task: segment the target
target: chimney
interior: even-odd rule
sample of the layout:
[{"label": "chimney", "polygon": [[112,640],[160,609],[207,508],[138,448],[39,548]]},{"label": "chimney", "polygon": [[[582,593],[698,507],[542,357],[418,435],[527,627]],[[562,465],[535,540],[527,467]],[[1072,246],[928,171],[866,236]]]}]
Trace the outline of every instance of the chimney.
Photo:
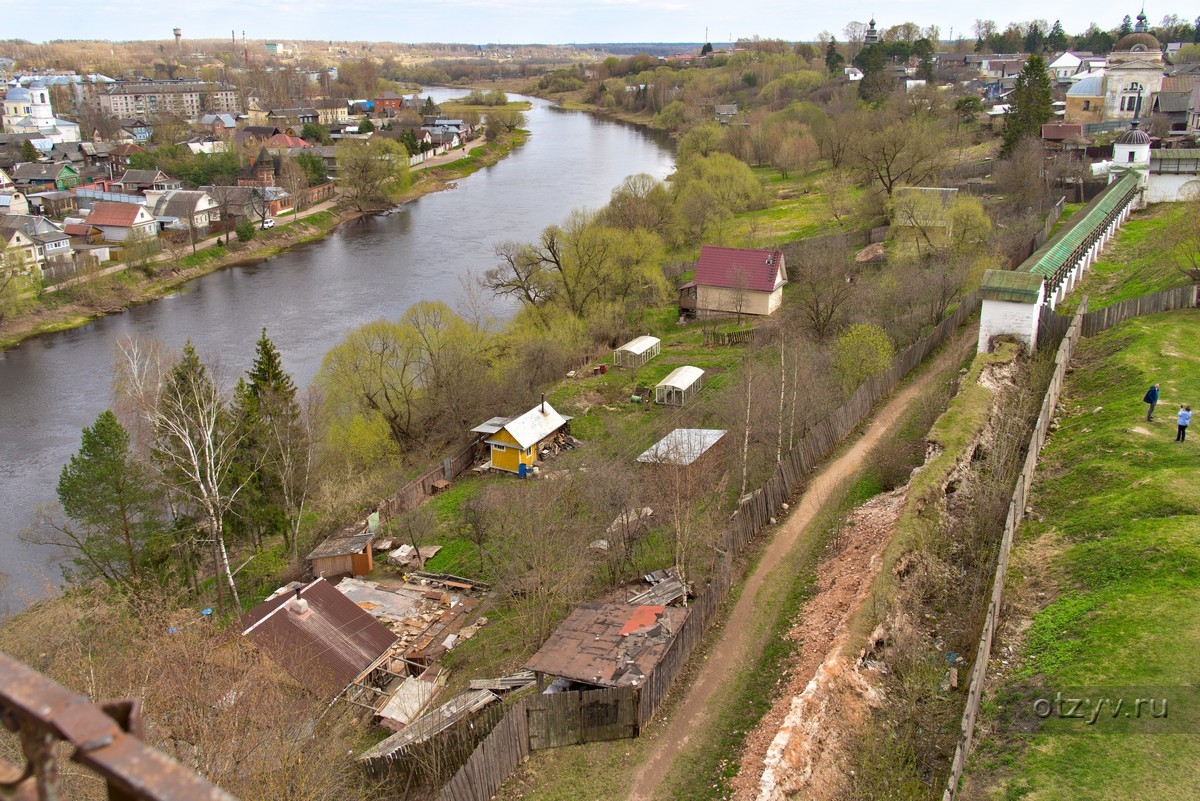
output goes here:
[{"label": "chimney", "polygon": [[545,395],[546,394],[542,393],[541,398],[541,411],[544,415],[545,413]]},{"label": "chimney", "polygon": [[302,616],[309,611],[309,602],[301,597],[301,589],[297,588],[295,592],[295,596],[290,605],[291,611],[296,614]]}]

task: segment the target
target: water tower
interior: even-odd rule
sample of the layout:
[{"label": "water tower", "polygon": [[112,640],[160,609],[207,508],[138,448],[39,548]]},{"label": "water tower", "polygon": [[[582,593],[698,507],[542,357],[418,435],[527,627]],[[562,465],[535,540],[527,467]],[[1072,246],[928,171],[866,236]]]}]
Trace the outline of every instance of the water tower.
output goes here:
[{"label": "water tower", "polygon": [[177,51],[181,49],[181,41],[182,35],[181,28],[176,27],[173,30],[177,48]]}]

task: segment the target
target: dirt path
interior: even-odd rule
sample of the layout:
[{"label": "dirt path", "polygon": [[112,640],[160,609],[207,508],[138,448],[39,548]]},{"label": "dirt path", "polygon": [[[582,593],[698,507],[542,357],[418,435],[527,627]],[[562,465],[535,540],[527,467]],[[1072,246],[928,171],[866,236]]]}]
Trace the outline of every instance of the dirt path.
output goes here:
[{"label": "dirt path", "polygon": [[701,731],[710,724],[710,703],[722,685],[751,656],[746,653],[754,628],[756,597],[767,575],[796,545],[802,531],[815,517],[837,486],[858,468],[867,454],[889,428],[941,370],[961,360],[977,340],[976,325],[963,328],[933,361],[923,366],[920,376],[886,402],[876,413],[858,440],[844,453],[816,473],[767,546],[754,572],[749,576],[720,636],[684,697],[675,708],[665,730],[659,733],[647,759],[635,773],[628,801],[650,801],[676,758],[688,745],[692,732]]}]

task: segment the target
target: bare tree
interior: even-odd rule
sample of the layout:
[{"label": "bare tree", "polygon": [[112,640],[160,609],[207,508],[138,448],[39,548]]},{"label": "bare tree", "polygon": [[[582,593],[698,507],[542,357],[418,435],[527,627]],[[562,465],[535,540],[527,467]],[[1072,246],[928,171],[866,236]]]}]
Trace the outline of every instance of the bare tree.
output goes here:
[{"label": "bare tree", "polygon": [[844,246],[834,240],[824,239],[802,248],[789,263],[789,279],[798,286],[797,299],[804,325],[818,341],[824,341],[834,332],[855,295],[852,265]]},{"label": "bare tree", "polygon": [[304,193],[309,184],[307,176],[303,168],[293,159],[289,157],[284,157],[280,171],[280,178],[281,184],[291,197],[293,205],[293,218],[299,212]]}]

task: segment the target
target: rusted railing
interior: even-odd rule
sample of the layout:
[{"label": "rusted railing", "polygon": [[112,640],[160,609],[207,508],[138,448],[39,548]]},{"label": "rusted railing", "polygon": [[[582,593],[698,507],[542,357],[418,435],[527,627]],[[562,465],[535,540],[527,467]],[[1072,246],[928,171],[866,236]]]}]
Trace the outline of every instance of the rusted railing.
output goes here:
[{"label": "rusted railing", "polygon": [[8,656],[0,652],[0,723],[19,736],[26,763],[24,768],[0,757],[0,797],[20,801],[61,801],[65,799],[58,767],[59,743],[75,747],[70,759],[95,772],[105,781],[111,801],[237,801],[231,796],[141,740],[140,704],[136,701],[123,701],[98,706]]}]

